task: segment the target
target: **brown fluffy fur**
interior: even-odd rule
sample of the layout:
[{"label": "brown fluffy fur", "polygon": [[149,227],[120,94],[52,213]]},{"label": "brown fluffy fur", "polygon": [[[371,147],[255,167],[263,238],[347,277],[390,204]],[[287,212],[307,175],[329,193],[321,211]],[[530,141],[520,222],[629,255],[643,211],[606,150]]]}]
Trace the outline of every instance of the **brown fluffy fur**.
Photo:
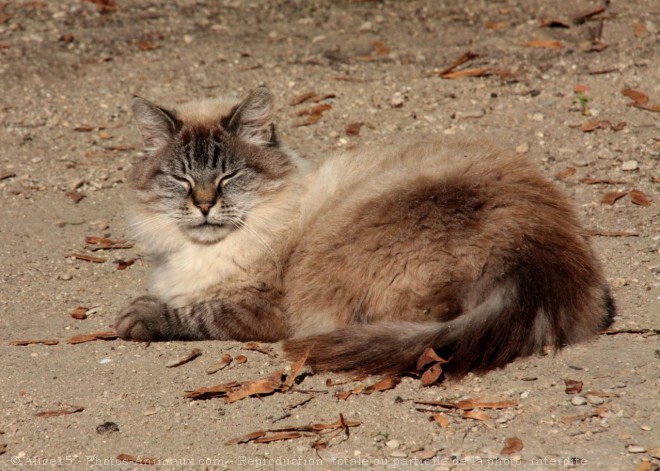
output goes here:
[{"label": "brown fluffy fur", "polygon": [[[614,310],[600,266],[567,199],[537,172],[527,158],[479,140],[461,141],[430,137],[402,144],[332,156],[314,168],[278,144],[271,119],[272,102],[269,91],[257,89],[238,105],[194,105],[187,110],[204,109],[203,120],[159,109],[141,100],[133,109],[151,154],[136,169],[138,234],[155,256],[153,295],[138,298],[121,313],[116,325],[121,338],[136,340],[189,339],[284,340],[284,350],[293,358],[309,349],[308,363],[316,369],[398,373],[411,367],[428,346],[448,360],[444,371],[456,375],[498,367],[548,346],[557,348],[588,339],[611,322]],[[216,144],[242,168],[256,169],[216,198],[204,200],[216,209],[218,221],[230,197],[251,204],[244,220],[230,231],[191,240],[166,211],[153,206],[159,192],[153,179],[179,158],[177,149],[189,148],[192,141],[202,152]],[[194,213],[198,202],[180,202]],[[206,155],[189,157],[209,163]]]}]

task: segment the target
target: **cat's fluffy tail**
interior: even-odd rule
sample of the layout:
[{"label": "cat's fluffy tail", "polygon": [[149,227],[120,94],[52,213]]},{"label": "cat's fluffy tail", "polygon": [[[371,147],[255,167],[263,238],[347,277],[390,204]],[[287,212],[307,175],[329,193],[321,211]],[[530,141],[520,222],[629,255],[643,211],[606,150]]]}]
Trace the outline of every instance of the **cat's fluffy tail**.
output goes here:
[{"label": "cat's fluffy tail", "polygon": [[593,311],[584,318],[561,312],[551,315],[535,303],[526,306],[510,284],[494,291],[477,305],[457,318],[446,322],[421,323],[399,322],[351,325],[321,335],[285,341],[284,350],[291,359],[299,358],[309,349],[307,364],[316,370],[351,371],[367,374],[397,374],[413,368],[426,348],[431,347],[443,358],[450,361],[442,368],[449,376],[461,376],[470,371],[482,371],[503,366],[517,357],[530,355],[548,345],[558,348],[588,338],[611,323],[615,309],[608,291],[601,291],[594,300],[596,305],[572,306]]}]

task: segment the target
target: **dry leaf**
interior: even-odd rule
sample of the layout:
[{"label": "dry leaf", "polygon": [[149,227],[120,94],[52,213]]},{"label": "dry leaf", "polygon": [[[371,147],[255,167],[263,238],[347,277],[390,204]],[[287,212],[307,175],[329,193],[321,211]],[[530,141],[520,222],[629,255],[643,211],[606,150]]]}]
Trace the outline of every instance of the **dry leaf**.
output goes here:
[{"label": "dry leaf", "polygon": [[10,342],[9,346],[25,346],[38,344],[47,345],[55,345],[59,344],[59,340],[53,339],[29,339],[27,340],[15,340]]},{"label": "dry leaf", "polygon": [[69,344],[76,344],[83,343],[96,340],[114,340],[118,338],[116,332],[108,331],[102,331],[89,334],[76,335],[70,338],[66,341]]},{"label": "dry leaf", "polygon": [[612,231],[596,229],[587,230],[588,235],[593,236],[616,237],[638,237],[639,235],[638,233],[623,231]]},{"label": "dry leaf", "polygon": [[563,179],[573,175],[577,172],[575,167],[567,167],[566,169],[556,174],[555,177],[558,179]]},{"label": "dry leaf", "polygon": [[439,76],[443,76],[452,72],[455,68],[478,57],[478,54],[468,51],[455,60],[451,65],[444,69],[439,72]]},{"label": "dry leaf", "polygon": [[84,411],[84,407],[73,405],[69,405],[61,409],[49,411],[40,412],[34,415],[36,417],[47,418],[59,416],[72,414]]},{"label": "dry leaf", "polygon": [[499,30],[504,29],[508,26],[506,22],[500,22],[486,21],[484,25],[487,29],[495,30]]},{"label": "dry leaf", "polygon": [[236,364],[243,364],[247,362],[248,360],[248,358],[244,355],[241,354],[241,355],[236,356],[234,360],[235,360]]},{"label": "dry leaf", "polygon": [[587,19],[591,17],[599,14],[607,10],[605,6],[599,6],[594,8],[582,11],[574,15],[573,19],[576,24],[581,24]]},{"label": "dry leaf", "polygon": [[627,192],[623,191],[617,191],[614,191],[606,193],[601,199],[601,204],[614,205],[615,202],[621,198],[627,195]]},{"label": "dry leaf", "polygon": [[66,256],[71,257],[75,259],[89,262],[94,263],[103,263],[108,260],[105,258],[90,256],[85,254],[75,253],[71,253]]},{"label": "dry leaf", "polygon": [[543,18],[545,19],[539,19],[539,27],[560,28],[568,28],[571,26],[565,22],[561,20],[557,19]]},{"label": "dry leaf", "polygon": [[133,265],[136,260],[134,259],[127,259],[125,260],[121,259],[116,262],[117,264],[117,270],[124,270],[132,265]]},{"label": "dry leaf", "polygon": [[297,116],[318,115],[323,113],[331,109],[332,105],[325,103],[321,103],[309,109],[301,110],[296,113]]},{"label": "dry leaf", "polygon": [[645,24],[639,21],[634,21],[633,24],[633,32],[635,37],[639,38],[643,36],[647,31],[647,28]]},{"label": "dry leaf", "polygon": [[264,395],[273,393],[276,389],[277,385],[273,384],[270,380],[259,380],[243,383],[238,391],[233,391],[228,393],[224,403],[230,404],[251,396],[258,395]]},{"label": "dry leaf", "polygon": [[580,179],[580,182],[583,183],[591,185],[592,184],[628,184],[628,182],[609,179],[598,179],[587,177]]},{"label": "dry leaf", "polygon": [[447,428],[449,425],[449,420],[444,414],[440,413],[433,413],[431,417],[431,420],[437,423],[443,428]]},{"label": "dry leaf", "polygon": [[312,125],[319,121],[322,117],[322,114],[312,114],[308,116],[307,117],[307,118],[303,120],[293,124],[293,127],[299,127]]},{"label": "dry leaf", "polygon": [[524,446],[522,440],[516,437],[510,437],[505,439],[505,444],[504,448],[499,453],[505,455],[510,455],[518,452],[522,450]]},{"label": "dry leaf", "polygon": [[535,48],[557,49],[561,49],[564,47],[562,43],[558,41],[550,40],[531,40],[527,45],[528,47]]},{"label": "dry leaf", "polygon": [[273,435],[261,437],[252,441],[255,443],[269,443],[269,442],[285,440],[298,438],[302,437],[302,434],[298,432],[283,432],[281,433],[277,433]]},{"label": "dry leaf", "polygon": [[79,320],[83,320],[87,318],[87,311],[90,309],[80,306],[82,307],[78,307],[71,312],[70,315],[73,318]]},{"label": "dry leaf", "polygon": [[474,410],[467,410],[463,413],[462,417],[476,420],[481,421],[490,428],[494,427],[494,422],[492,418],[486,412]]},{"label": "dry leaf", "polygon": [[336,391],[335,396],[337,399],[346,401],[353,393],[349,390],[344,390],[346,391]]},{"label": "dry leaf", "polygon": [[389,377],[375,383],[365,388],[362,392],[364,394],[370,394],[395,388],[399,384],[401,379],[397,377]]},{"label": "dry leaf", "polygon": [[64,193],[64,195],[68,197],[74,201],[74,203],[78,203],[79,202],[86,197],[86,195],[82,193],[78,192],[74,190],[69,190]]},{"label": "dry leaf", "polygon": [[317,96],[316,92],[312,91],[310,91],[297,96],[291,99],[292,100],[288,103],[292,106],[295,106],[311,99],[316,96]]},{"label": "dry leaf", "polygon": [[574,88],[574,92],[577,93],[581,93],[579,92],[585,93],[589,91],[590,90],[589,86],[582,84],[576,84]]},{"label": "dry leaf", "polygon": [[242,346],[243,349],[251,351],[256,351],[263,354],[273,357],[275,356],[274,352],[272,347],[266,346],[261,344],[257,342],[248,342]]},{"label": "dry leaf", "polygon": [[631,106],[644,110],[655,112],[660,112],[660,105],[649,105],[643,104],[636,102],[632,102]]},{"label": "dry leaf", "polygon": [[74,126],[73,130],[79,132],[90,132],[96,129],[97,129],[97,127],[89,125],[80,125],[75,127]]},{"label": "dry leaf", "polygon": [[187,363],[193,360],[202,355],[202,351],[198,348],[194,348],[185,356],[176,360],[168,362],[165,366],[168,368],[177,367]]},{"label": "dry leaf", "polygon": [[254,440],[265,436],[267,432],[261,431],[257,431],[235,439],[233,439],[225,443],[226,447],[227,446],[238,444],[247,443]]},{"label": "dry leaf", "polygon": [[206,373],[210,375],[215,373],[223,369],[231,363],[232,359],[231,355],[225,353],[221,360],[211,365],[206,369]]},{"label": "dry leaf", "polygon": [[156,44],[149,42],[142,41],[138,41],[137,44],[138,49],[142,51],[147,51],[157,49],[161,47],[157,44]]},{"label": "dry leaf", "polygon": [[97,135],[99,138],[105,140],[110,139],[114,136],[108,132],[104,130],[102,131],[100,131]]},{"label": "dry leaf", "polygon": [[505,408],[514,407],[518,405],[518,403],[514,401],[504,401],[486,402],[475,399],[468,399],[457,402],[455,405],[456,408],[464,410],[470,410],[476,408],[497,409],[501,409]]},{"label": "dry leaf", "polygon": [[443,362],[437,362],[425,371],[422,376],[420,380],[422,386],[429,386],[435,384],[441,376],[443,370],[442,369]]},{"label": "dry leaf", "polygon": [[636,103],[645,104],[649,101],[649,97],[642,92],[629,88],[624,88],[621,93],[625,96],[631,99]]},{"label": "dry leaf", "polygon": [[301,358],[300,358],[292,365],[290,374],[287,377],[282,386],[282,390],[286,390],[290,389],[293,385],[296,378],[304,366],[310,353],[310,348],[306,349]]},{"label": "dry leaf", "polygon": [[360,132],[360,130],[364,123],[360,122],[356,122],[352,123],[349,123],[345,128],[345,132],[347,135],[358,136]]},{"label": "dry leaf", "polygon": [[651,205],[651,202],[641,191],[637,190],[633,190],[629,192],[629,195],[631,199],[634,204],[642,206],[647,207]]},{"label": "dry leaf", "polygon": [[8,444],[0,444],[0,455],[6,453]]},{"label": "dry leaf", "polygon": [[577,394],[581,392],[583,386],[583,382],[578,380],[564,379],[565,385],[565,393],[568,394]]},{"label": "dry leaf", "polygon": [[381,56],[389,54],[390,50],[390,49],[386,44],[379,40],[375,40],[374,42],[373,40],[372,46],[377,55]]},{"label": "dry leaf", "polygon": [[582,132],[593,132],[594,130],[602,128],[605,129],[610,125],[609,121],[605,121],[597,119],[593,119],[586,122],[582,124],[581,128]]},{"label": "dry leaf", "polygon": [[205,387],[190,391],[186,391],[184,397],[195,400],[208,399],[219,396],[226,396],[230,392],[236,389],[242,385],[238,382],[230,382],[216,385],[209,387]]},{"label": "dry leaf", "polygon": [[92,245],[96,246],[90,249],[93,251],[102,250],[125,249],[129,249],[134,247],[134,244],[128,243],[124,240],[114,240],[103,237],[93,236],[88,236],[85,238],[86,244]]},{"label": "dry leaf", "polygon": [[154,457],[146,457],[136,456],[125,454],[120,454],[115,458],[120,461],[131,462],[144,465],[153,465],[157,464],[159,460]]},{"label": "dry leaf", "polygon": [[481,68],[465,69],[459,71],[446,73],[441,75],[442,78],[449,79],[453,79],[469,77],[478,77],[485,76],[491,74],[491,69],[487,67],[479,67]]},{"label": "dry leaf", "polygon": [[17,176],[16,175],[16,174],[12,172],[0,172],[0,181],[10,178]]},{"label": "dry leaf", "polygon": [[446,362],[445,360],[438,356],[436,352],[431,348],[427,348],[418,359],[416,365],[416,370],[419,371],[423,370],[426,366],[432,363],[437,362]]}]

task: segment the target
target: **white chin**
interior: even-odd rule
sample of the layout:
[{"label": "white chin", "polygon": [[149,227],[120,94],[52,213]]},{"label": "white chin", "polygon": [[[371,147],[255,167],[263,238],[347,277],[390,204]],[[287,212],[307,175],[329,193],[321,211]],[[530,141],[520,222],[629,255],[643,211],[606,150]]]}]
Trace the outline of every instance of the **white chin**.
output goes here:
[{"label": "white chin", "polygon": [[203,244],[210,244],[215,243],[225,238],[233,229],[229,226],[218,226],[207,225],[203,226],[199,226],[185,229],[186,235],[194,241]]}]

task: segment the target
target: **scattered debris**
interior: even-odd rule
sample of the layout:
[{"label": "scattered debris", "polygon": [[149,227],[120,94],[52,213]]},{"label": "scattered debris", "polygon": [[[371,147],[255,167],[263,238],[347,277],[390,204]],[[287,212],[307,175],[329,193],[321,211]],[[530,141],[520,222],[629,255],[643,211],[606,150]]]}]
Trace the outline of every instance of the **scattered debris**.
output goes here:
[{"label": "scattered debris", "polygon": [[613,231],[598,229],[588,229],[587,234],[591,236],[616,237],[638,237],[639,233],[632,232],[626,231]]},{"label": "scattered debris", "polygon": [[107,259],[106,258],[96,257],[84,254],[76,253],[67,254],[67,257],[71,257],[75,259],[89,262],[94,263],[103,263],[107,261]]},{"label": "scattered debris", "polygon": [[135,263],[136,259],[132,258],[130,259],[120,259],[115,262],[117,265],[117,270],[124,270],[129,267]]},{"label": "scattered debris", "polygon": [[220,361],[216,362],[211,365],[206,369],[206,373],[209,375],[213,374],[225,368],[231,363],[232,359],[231,355],[225,353]]},{"label": "scattered debris", "polygon": [[96,433],[102,435],[117,432],[119,432],[119,427],[115,422],[107,421],[96,427]]},{"label": "scattered debris", "polygon": [[30,339],[28,340],[15,340],[10,342],[10,346],[25,346],[38,344],[47,345],[55,345],[59,344],[59,340],[55,339]]},{"label": "scattered debris", "polygon": [[86,244],[94,246],[88,248],[93,251],[105,250],[128,249],[133,248],[134,244],[128,242],[123,240],[114,240],[103,237],[91,236],[87,236],[85,240]]},{"label": "scattered debris", "polygon": [[273,352],[273,348],[268,346],[263,345],[257,342],[248,342],[242,346],[243,349],[251,351],[256,351],[260,353],[264,354],[270,357],[276,357],[275,353]]},{"label": "scattered debris", "polygon": [[70,313],[70,317],[77,320],[85,320],[87,317],[87,313],[89,310],[89,308],[83,307],[81,306],[76,308]]},{"label": "scattered debris", "polygon": [[601,200],[601,204],[614,205],[616,201],[626,196],[629,192],[616,190],[609,192],[602,196]]},{"label": "scattered debris", "polygon": [[499,453],[505,455],[510,455],[518,452],[522,450],[524,446],[522,440],[517,437],[510,437],[505,439],[505,443],[503,448]]},{"label": "scattered debris", "polygon": [[353,136],[357,136],[360,134],[360,130],[364,123],[360,122],[352,122],[354,123],[349,123],[345,128],[345,133],[348,135]]},{"label": "scattered debris", "polygon": [[48,411],[40,412],[34,415],[35,417],[46,418],[54,417],[82,412],[84,409],[84,407],[73,405],[65,405],[67,406],[60,409]]},{"label": "scattered debris", "polygon": [[192,361],[198,357],[202,355],[202,351],[198,348],[194,348],[185,356],[175,360],[168,362],[165,366],[169,368],[177,367]]},{"label": "scattered debris", "polygon": [[642,206],[647,207],[651,205],[651,202],[641,191],[637,190],[633,190],[628,193],[631,199],[631,200],[634,204]]},{"label": "scattered debris", "polygon": [[555,175],[556,178],[561,180],[573,175],[577,172],[575,167],[567,167],[566,169],[560,172]]},{"label": "scattered debris", "polygon": [[565,393],[568,394],[576,394],[580,393],[583,387],[583,382],[578,380],[566,379],[564,380],[565,386]]},{"label": "scattered debris", "polygon": [[76,335],[70,338],[66,341],[69,344],[76,344],[83,343],[91,341],[100,340],[114,340],[118,338],[118,335],[113,331],[101,331],[96,333]]},{"label": "scattered debris", "polygon": [[563,44],[559,41],[549,40],[542,40],[536,39],[538,40],[532,40],[527,43],[527,47],[534,48],[538,48],[555,49],[559,50],[564,48]]}]

